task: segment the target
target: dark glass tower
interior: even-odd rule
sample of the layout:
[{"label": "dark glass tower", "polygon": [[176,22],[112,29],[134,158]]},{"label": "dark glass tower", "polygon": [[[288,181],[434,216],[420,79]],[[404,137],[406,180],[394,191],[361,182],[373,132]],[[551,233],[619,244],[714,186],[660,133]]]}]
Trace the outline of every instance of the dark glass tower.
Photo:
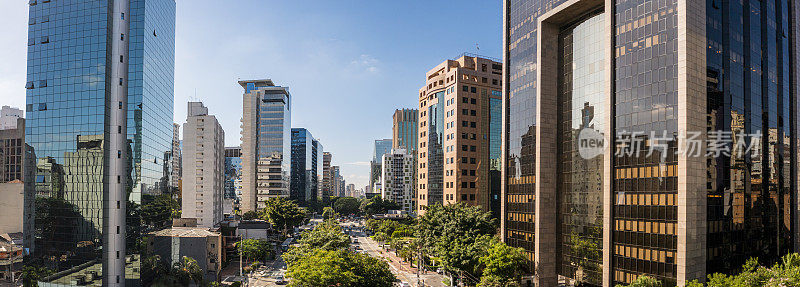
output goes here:
[{"label": "dark glass tower", "polygon": [[321,174],[322,156],[322,146],[311,134],[306,128],[292,128],[291,166],[290,199],[295,200],[302,206],[309,206],[317,201]]},{"label": "dark glass tower", "polygon": [[61,1],[30,1],[26,95],[28,118],[26,133],[27,142],[36,152],[36,165],[30,167],[36,183],[26,188],[26,227],[26,245],[33,251],[26,264],[42,265],[60,272],[41,281],[54,284],[70,284],[71,276],[79,273],[87,283],[146,285],[139,271],[143,250],[138,249],[141,235],[165,223],[155,220],[142,220],[139,210],[152,198],[168,191],[170,167],[168,158],[172,140],[175,6],[174,0],[91,1],[87,0]]},{"label": "dark glass tower", "polygon": [[[693,279],[704,280],[709,273],[735,273],[748,258],[758,257],[762,264],[770,265],[786,253],[798,251],[797,176],[798,43],[798,2],[786,0],[762,1],[673,0],[657,1],[584,1],[507,0],[504,6],[505,76],[504,89],[503,238],[510,245],[525,248],[531,260],[531,280],[550,287],[562,279],[602,286],[631,282],[644,275],[659,279],[666,286],[682,285]],[[603,142],[590,158],[584,153],[594,143]]]}]

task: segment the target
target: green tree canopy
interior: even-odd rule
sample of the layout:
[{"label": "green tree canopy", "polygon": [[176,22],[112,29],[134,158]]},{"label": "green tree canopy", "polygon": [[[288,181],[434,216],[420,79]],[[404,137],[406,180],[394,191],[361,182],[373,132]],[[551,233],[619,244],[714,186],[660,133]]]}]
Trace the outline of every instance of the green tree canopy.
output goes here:
[{"label": "green tree canopy", "polygon": [[427,253],[431,254],[447,268],[465,271],[475,275],[480,275],[480,264],[479,259],[485,252],[485,244],[497,230],[495,220],[491,218],[491,213],[485,212],[479,207],[459,203],[445,206],[439,205],[430,206],[425,215],[419,218],[416,230],[416,237],[420,239],[423,247]]},{"label": "green tree canopy", "polygon": [[332,250],[315,249],[311,253],[289,266],[287,276],[293,279],[290,286],[337,286],[346,287],[350,286],[357,287],[389,287],[397,279],[391,272],[387,263],[364,254],[354,253],[344,249]]},{"label": "green tree canopy", "polygon": [[341,197],[336,200],[333,207],[336,212],[347,215],[359,213],[360,209],[360,204],[359,200],[353,197]]},{"label": "green tree canopy", "polygon": [[526,261],[523,249],[511,247],[502,242],[496,237],[494,237],[488,242],[486,252],[479,260],[483,268],[482,283],[486,277],[486,282],[493,282],[495,281],[504,283],[513,282],[518,282],[521,275],[525,267]]},{"label": "green tree canopy", "polygon": [[350,243],[349,236],[343,233],[340,227],[334,221],[325,221],[312,230],[304,232],[299,240],[298,245],[292,248],[282,256],[287,264],[291,264],[311,253],[316,249],[328,250],[329,251],[348,248]]},{"label": "green tree canopy", "polygon": [[369,199],[364,199],[361,203],[360,207],[360,211],[368,215],[381,214],[387,213],[389,209],[390,210],[397,210],[401,207],[395,203],[391,201],[385,201],[378,197],[374,197]]},{"label": "green tree canopy", "polygon": [[242,215],[242,219],[245,220],[249,220],[258,219],[259,217],[258,212],[252,210],[246,212]]},{"label": "green tree canopy", "polygon": [[334,219],[337,217],[336,213],[333,208],[329,207],[325,207],[324,206],[322,215],[324,220],[333,219]]},{"label": "green tree canopy", "polygon": [[253,239],[244,239],[238,244],[241,249],[241,253],[243,257],[249,260],[264,260],[268,255],[272,253],[272,247],[267,240]]},{"label": "green tree canopy", "polygon": [[619,284],[615,287],[661,287],[662,283],[656,279],[653,278],[648,276],[640,276],[633,282],[629,285],[619,285]]},{"label": "green tree canopy", "polygon": [[147,224],[159,228],[165,227],[170,225],[174,214],[177,212],[174,211],[180,210],[180,204],[168,194],[161,194],[154,197],[152,200],[141,206],[141,213],[143,221]]},{"label": "green tree canopy", "polygon": [[293,201],[278,197],[279,198],[271,198],[265,202],[265,206],[260,215],[261,219],[270,222],[276,229],[281,230],[282,234],[285,235],[292,229],[302,224],[306,217],[306,212]]}]

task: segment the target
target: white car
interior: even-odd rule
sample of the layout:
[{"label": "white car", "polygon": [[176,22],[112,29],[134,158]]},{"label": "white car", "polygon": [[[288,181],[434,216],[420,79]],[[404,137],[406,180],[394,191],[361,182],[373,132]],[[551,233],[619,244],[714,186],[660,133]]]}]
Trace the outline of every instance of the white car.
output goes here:
[{"label": "white car", "polygon": [[404,282],[404,281],[400,283],[399,286],[402,287],[411,287],[411,286],[408,282]]}]

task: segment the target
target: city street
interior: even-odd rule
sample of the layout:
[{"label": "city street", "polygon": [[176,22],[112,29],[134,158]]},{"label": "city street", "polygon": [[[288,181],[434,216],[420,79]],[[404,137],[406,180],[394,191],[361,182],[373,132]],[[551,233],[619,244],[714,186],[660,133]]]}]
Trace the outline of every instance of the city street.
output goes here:
[{"label": "city street", "polygon": [[[445,277],[434,272],[428,272],[420,271],[419,277],[417,277],[417,268],[413,268],[406,262],[404,262],[392,252],[382,249],[379,243],[367,236],[364,232],[359,231],[350,233],[356,237],[359,242],[352,244],[359,246],[361,250],[371,256],[385,260],[389,265],[391,270],[397,277],[400,281],[409,283],[412,286],[447,286],[442,282]],[[352,228],[358,226],[356,223],[348,222],[340,225],[343,227]]]}]

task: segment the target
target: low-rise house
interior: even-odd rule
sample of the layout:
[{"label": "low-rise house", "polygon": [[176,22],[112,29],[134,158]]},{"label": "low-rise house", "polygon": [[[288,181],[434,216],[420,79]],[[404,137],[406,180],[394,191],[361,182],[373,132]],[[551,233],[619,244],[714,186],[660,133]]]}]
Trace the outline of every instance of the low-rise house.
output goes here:
[{"label": "low-rise house", "polygon": [[223,256],[222,251],[223,243],[221,234],[217,232],[212,232],[205,228],[195,227],[174,227],[154,232],[148,238],[149,242],[148,246],[150,254],[158,255],[171,266],[175,263],[180,262],[184,256],[195,259],[200,267],[204,272],[206,280],[218,281],[220,272],[222,267]]},{"label": "low-rise house", "polygon": [[23,238],[22,233],[5,233],[0,235],[0,286],[5,286],[4,283],[12,283],[20,277],[23,264],[24,251],[22,243]]}]

